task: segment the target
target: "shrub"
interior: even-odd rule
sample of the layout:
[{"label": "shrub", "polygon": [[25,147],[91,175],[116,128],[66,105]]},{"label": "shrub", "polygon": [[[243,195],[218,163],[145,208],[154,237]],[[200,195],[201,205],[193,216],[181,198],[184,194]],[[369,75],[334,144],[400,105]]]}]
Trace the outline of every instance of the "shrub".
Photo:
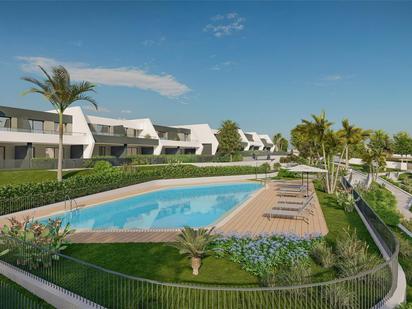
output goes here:
[{"label": "shrub", "polygon": [[108,161],[100,160],[102,161],[96,161],[93,166],[93,170],[96,172],[107,172],[112,170],[112,164]]},{"label": "shrub", "polygon": [[313,244],[318,238],[303,238],[293,235],[285,235],[259,236],[255,238],[244,236],[232,235],[234,236],[223,236],[217,239],[212,248],[218,257],[226,256],[235,263],[239,263],[243,269],[259,277],[265,277],[274,269],[291,266],[293,262],[297,262],[301,260],[308,260],[310,251]]},{"label": "shrub", "polygon": [[[67,248],[68,241],[67,237],[74,232],[67,223],[63,229],[61,219],[49,219],[47,224],[43,224],[27,218],[20,222],[13,217],[9,221],[11,226],[4,225],[0,233],[7,237],[3,237],[2,242],[6,244],[7,250],[0,254],[9,254],[16,258],[17,265],[27,265],[30,269],[34,268],[51,266],[52,260],[60,260],[57,254]],[[23,247],[19,240],[28,244]],[[44,248],[45,250],[39,249]]]},{"label": "shrub", "polygon": [[398,238],[400,246],[400,250],[399,252],[400,256],[405,258],[408,259],[412,259],[412,245],[410,241],[406,239],[402,236],[398,237]]},{"label": "shrub", "polygon": [[358,239],[355,229],[354,233],[349,230],[344,230],[342,236],[338,238],[336,245],[337,264],[336,265],[338,269],[340,277],[348,277],[370,269],[371,269],[379,263],[378,258],[374,255],[368,254],[369,246],[364,242]]},{"label": "shrub", "polygon": [[269,287],[282,286],[301,285],[306,284],[311,282],[311,277],[312,273],[307,261],[300,260],[295,263],[289,265],[285,265],[274,270],[266,273],[261,277],[260,282],[263,286]]},{"label": "shrub", "polygon": [[346,211],[344,212],[351,212],[354,210],[355,206],[355,200],[352,194],[344,191],[338,191],[335,193],[336,197],[336,201],[339,207],[340,207]]},{"label": "shrub", "polygon": [[71,177],[61,182],[53,180],[36,183],[26,183],[15,185],[6,185],[0,187],[0,203],[0,215],[44,205],[65,200],[67,196],[73,198],[135,184],[155,179],[185,178],[192,177],[226,176],[233,175],[242,175],[260,173],[265,173],[262,167],[243,166],[205,167],[198,167],[190,165],[170,165],[163,166],[148,166],[140,167],[124,171],[126,169],[114,169],[114,172],[106,173],[95,173]]},{"label": "shrub", "polygon": [[361,190],[360,192],[362,196],[367,202],[370,207],[374,209],[379,216],[387,224],[393,226],[397,226],[400,222],[401,215],[398,210],[396,205],[397,203],[396,199],[391,192],[384,187],[376,183],[372,183],[371,187],[367,190]]},{"label": "shrub", "polygon": [[292,172],[285,169],[280,169],[278,172],[278,173],[277,177],[280,178],[298,178],[301,176],[298,173]]},{"label": "shrub", "polygon": [[315,243],[312,248],[311,255],[313,259],[314,259],[316,263],[323,267],[328,268],[332,267],[334,265],[335,257],[332,251],[332,248],[327,245],[325,241],[320,241],[322,242]]}]

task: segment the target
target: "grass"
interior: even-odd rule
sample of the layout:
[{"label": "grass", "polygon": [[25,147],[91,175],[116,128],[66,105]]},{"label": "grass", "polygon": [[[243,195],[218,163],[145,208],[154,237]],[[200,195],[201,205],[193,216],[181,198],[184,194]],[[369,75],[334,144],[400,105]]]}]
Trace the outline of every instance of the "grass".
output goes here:
[{"label": "grass", "polygon": [[[126,274],[160,281],[171,282],[185,282],[205,284],[242,285],[257,285],[258,282],[256,277],[241,269],[239,265],[226,259],[217,258],[210,256],[203,259],[202,266],[198,276],[193,276],[189,259],[179,254],[178,250],[163,244],[149,243],[121,243],[119,244],[71,244],[64,253],[69,255],[95,264],[105,268]],[[125,263],[125,257],[127,257],[127,263]]]},{"label": "grass", "polygon": [[[7,278],[1,275],[0,276],[0,282],[3,282],[7,284],[12,289],[17,291],[24,296],[24,298],[31,300],[34,303],[42,306],[42,308],[46,308],[44,309],[51,308],[49,309],[55,308],[43,300],[32,294],[28,291],[19,285],[15,283]],[[7,301],[13,300],[11,299],[7,299]],[[2,304],[0,300],[0,305]],[[21,297],[20,300],[22,300]]]},{"label": "grass", "polygon": [[[40,182],[50,180],[55,180],[57,177],[57,172],[49,170],[9,170],[5,171],[0,171],[0,186],[5,185],[12,184],[12,185],[25,183],[29,183]],[[72,177],[76,175],[86,174],[91,172],[91,170],[77,170],[73,171],[67,171],[63,172],[63,177],[66,178]]]},{"label": "grass", "polygon": [[343,230],[349,228],[352,230],[356,230],[359,239],[364,241],[368,244],[371,251],[376,253],[380,252],[379,251],[373,240],[361,219],[355,210],[349,213],[345,211],[337,205],[335,196],[331,195],[317,189],[317,195],[326,221],[329,231],[328,235],[326,237],[327,242],[333,246],[336,244],[336,240],[341,234]]}]

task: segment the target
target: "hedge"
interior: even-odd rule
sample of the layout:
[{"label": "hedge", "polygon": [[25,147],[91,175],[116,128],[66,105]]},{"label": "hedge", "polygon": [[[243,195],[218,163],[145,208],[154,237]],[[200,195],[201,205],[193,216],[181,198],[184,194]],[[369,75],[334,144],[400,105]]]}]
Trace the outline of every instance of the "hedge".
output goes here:
[{"label": "hedge", "polygon": [[268,170],[266,166],[255,167],[249,166],[202,167],[198,167],[191,165],[167,165],[165,166],[147,166],[135,168],[127,167],[120,169],[115,167],[109,171],[84,175],[75,176],[61,182],[54,181],[46,181],[38,183],[27,183],[15,185],[6,185],[0,187],[0,215],[40,206],[56,202],[64,201],[68,198],[74,198],[100,192],[157,179],[219,176],[240,175],[263,173]]}]

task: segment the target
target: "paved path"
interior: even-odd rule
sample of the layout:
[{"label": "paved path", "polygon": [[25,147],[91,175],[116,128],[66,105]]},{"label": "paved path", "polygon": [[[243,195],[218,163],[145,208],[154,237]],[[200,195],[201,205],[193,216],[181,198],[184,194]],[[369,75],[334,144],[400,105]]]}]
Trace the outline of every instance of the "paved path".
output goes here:
[{"label": "paved path", "polygon": [[[412,219],[412,213],[409,209],[412,199],[412,195],[402,190],[396,186],[390,183],[379,177],[377,181],[379,184],[383,184],[395,197],[397,201],[397,207],[404,217],[408,219]],[[367,178],[367,175],[363,173],[357,171],[353,171],[352,176],[352,183],[355,184],[361,182],[365,182]]]}]

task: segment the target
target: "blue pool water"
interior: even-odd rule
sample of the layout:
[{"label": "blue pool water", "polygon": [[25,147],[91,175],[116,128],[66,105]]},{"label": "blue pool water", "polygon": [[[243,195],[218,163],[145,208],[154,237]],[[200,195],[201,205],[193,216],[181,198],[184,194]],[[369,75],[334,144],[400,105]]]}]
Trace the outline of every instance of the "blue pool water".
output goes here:
[{"label": "blue pool water", "polygon": [[[214,223],[226,213],[244,201],[255,191],[262,186],[257,183],[238,183],[234,184],[225,184],[182,187],[151,192],[98,205],[52,216],[51,218],[63,218],[63,224],[69,222],[72,228],[79,229],[105,229],[168,228],[179,228],[184,226],[201,227]],[[41,220],[41,222],[47,222],[47,218]]]}]

